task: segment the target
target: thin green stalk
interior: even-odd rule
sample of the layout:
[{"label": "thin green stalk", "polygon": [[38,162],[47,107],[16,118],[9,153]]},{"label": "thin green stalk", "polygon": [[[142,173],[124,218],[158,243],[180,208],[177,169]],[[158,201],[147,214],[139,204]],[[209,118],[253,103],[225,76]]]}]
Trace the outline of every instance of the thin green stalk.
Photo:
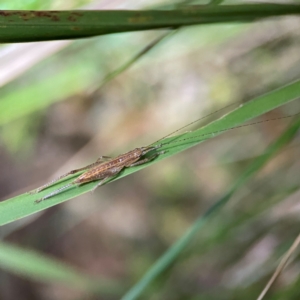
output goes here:
[{"label": "thin green stalk", "polygon": [[226,194],[216,201],[203,215],[199,217],[185,234],[171,247],[161,257],[142,278],[139,282],[134,285],[122,298],[122,300],[132,300],[137,299],[149,284],[158,276],[171,265],[197,233],[211,218],[214,215],[230,200],[232,195],[241,187],[263,167],[277,152],[293,139],[300,127],[300,117],[293,122],[293,123],[266,151],[263,155],[257,158],[233,184]]},{"label": "thin green stalk", "polygon": [[19,276],[25,276],[28,278],[41,282],[51,283],[64,285],[76,289],[91,293],[101,293],[111,295],[120,293],[121,289],[120,285],[114,282],[104,278],[94,278],[56,259],[47,257],[35,251],[22,248],[6,243],[2,242],[0,244],[0,267]]},{"label": "thin green stalk", "polygon": [[125,71],[146,54],[148,53],[162,41],[166,38],[169,37],[175,33],[177,32],[175,31],[170,31],[168,32],[163,34],[147,45],[140,51],[119,67],[105,76],[101,83],[97,85],[94,85],[94,87],[90,88],[87,94],[90,96],[99,92],[102,87],[121,73]]},{"label": "thin green stalk", "polygon": [[[119,175],[108,183],[110,183],[125,176],[158,162],[162,159],[172,156],[180,152],[199,144],[207,139],[220,134],[226,130],[233,127],[238,126],[249,120],[296,99],[300,97],[300,79],[283,87],[261,96],[254,99],[241,106],[229,113],[225,116],[199,129],[192,132],[188,132],[177,136],[164,139],[164,146],[159,149],[159,151],[165,150],[165,154],[160,154],[156,159],[148,163],[139,166],[127,168]],[[92,190],[98,182],[92,182],[76,187],[70,189],[38,204],[35,203],[36,200],[69,183],[73,180],[74,175],[61,182],[59,182],[43,191],[38,194],[30,194],[26,193],[7,200],[0,203],[0,225],[3,225],[58,204]]]},{"label": "thin green stalk", "polygon": [[124,11],[120,10],[110,11],[92,11],[84,10],[62,11],[0,11],[0,43],[9,43],[52,40],[84,38],[89,37],[120,32],[128,32],[153,29],[158,29],[177,28],[190,25],[220,23],[245,22],[250,22],[264,18],[287,15],[300,15],[300,5],[296,4],[246,4],[244,5],[201,5],[187,6],[179,9],[171,10],[148,10]]}]

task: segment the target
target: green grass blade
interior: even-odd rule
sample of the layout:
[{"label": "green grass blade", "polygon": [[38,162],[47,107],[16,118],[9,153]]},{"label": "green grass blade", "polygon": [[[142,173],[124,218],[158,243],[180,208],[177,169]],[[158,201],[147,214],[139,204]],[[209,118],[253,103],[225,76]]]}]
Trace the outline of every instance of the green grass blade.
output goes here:
[{"label": "green grass blade", "polygon": [[0,125],[3,125],[34,112],[43,109],[56,102],[81,92],[84,90],[88,90],[90,94],[98,92],[102,86],[112,80],[117,76],[128,69],[136,62],[143,57],[162,41],[166,38],[171,36],[174,32],[173,30],[162,35],[147,45],[140,51],[119,67],[106,75],[100,84],[95,82],[94,87],[90,87],[91,83],[97,75],[97,68],[89,65],[89,64],[81,68],[80,64],[71,66],[59,74],[53,75],[38,81],[33,85],[14,90],[14,92],[1,96],[0,107]]},{"label": "green grass blade", "polygon": [[193,6],[189,6],[179,9],[167,11],[163,10],[109,11],[87,11],[82,10],[64,11],[0,11],[0,43],[38,41],[81,38],[112,33],[165,28],[177,28],[183,26],[200,24],[232,22],[248,22],[263,18],[285,15],[300,15],[300,5],[296,4],[248,4],[246,5],[227,5],[217,6],[213,5]]},{"label": "green grass blade", "polygon": [[[256,117],[287,103],[300,97],[300,80],[281,88],[259,97],[234,110],[225,116],[197,130],[174,137],[166,138],[164,141],[165,145],[158,151],[165,150],[167,152],[161,155],[155,160],[137,167],[127,168],[114,180],[119,179],[159,161],[194,146],[211,137],[220,134],[226,129],[241,125],[246,121]],[[80,195],[89,191],[98,183],[96,182],[88,183],[79,187],[72,188],[47,200],[37,204],[34,201],[72,181],[72,177],[55,185],[38,194],[23,194],[0,203],[0,225],[6,224],[70,199]],[[181,139],[187,139],[184,141]]]},{"label": "green grass blade", "polygon": [[76,66],[68,70],[57,75],[49,76],[48,78],[37,81],[28,87],[17,89],[15,91],[1,97],[0,106],[0,126],[48,106],[53,103],[65,98],[71,94],[79,93],[83,90],[87,89],[91,82],[95,77],[95,72],[93,72],[88,68],[80,69]]},{"label": "green grass blade", "polygon": [[68,286],[74,289],[78,289],[94,293],[98,291],[102,293],[113,294],[120,292],[120,287],[105,279],[102,280],[93,278],[55,259],[51,259],[31,250],[26,250],[6,243],[0,242],[0,267],[3,269],[16,274],[20,276],[24,276],[28,278],[42,282],[60,284]]},{"label": "green grass blade", "polygon": [[130,59],[113,71],[106,75],[100,84],[99,85],[98,83],[96,88],[91,88],[92,92],[90,93],[95,93],[99,92],[102,87],[107,83],[112,80],[120,74],[125,71],[129,68],[136,62],[145,55],[158,45],[159,43],[168,37],[172,36],[177,31],[167,31],[169,32],[163,34],[147,45],[140,51],[135,55],[130,58]]},{"label": "green grass blade", "polygon": [[269,161],[277,152],[289,142],[290,142],[300,128],[300,118],[297,118],[289,128],[281,135],[277,141],[270,146],[264,154],[256,159],[237,180],[224,196],[222,197],[201,216],[197,219],[187,232],[164,254],[142,278],[138,283],[133,286],[122,298],[122,300],[133,300],[137,298],[151,282],[172,264],[172,263],[179,255],[196,234],[208,220],[226,204],[234,193],[237,190]]}]

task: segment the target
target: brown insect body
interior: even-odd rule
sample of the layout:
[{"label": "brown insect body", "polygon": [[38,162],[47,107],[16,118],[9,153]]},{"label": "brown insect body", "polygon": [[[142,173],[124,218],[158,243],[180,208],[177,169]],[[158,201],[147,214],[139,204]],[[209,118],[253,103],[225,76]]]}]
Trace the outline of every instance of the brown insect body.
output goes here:
[{"label": "brown insect body", "polygon": [[[126,153],[120,155],[115,158],[104,156],[100,157],[96,162],[82,168],[74,170],[72,170],[31,192],[29,193],[38,193],[43,190],[60,180],[70,175],[82,171],[86,171],[79,176],[72,182],[58,189],[35,201],[37,203],[43,200],[50,198],[75,185],[78,186],[82,184],[98,180],[100,180],[98,184],[94,187],[92,191],[102,184],[108,179],[117,176],[124,168],[129,167],[140,165],[148,162],[154,159],[159,155],[165,153],[165,151],[156,152],[152,156],[148,157],[144,157],[144,155],[153,150],[160,148],[163,145],[161,144],[152,147],[153,143],[145,147],[136,148]],[[155,142],[156,143],[177,132],[205,118],[234,104],[229,105],[209,114],[194,121],[186,125],[175,131],[160,139]]]},{"label": "brown insect body", "polygon": [[[106,180],[116,176],[125,168],[139,165],[148,162],[152,160],[165,151],[163,151],[156,153],[149,157],[144,157],[144,155],[153,150],[157,149],[161,147],[161,145],[154,146],[150,146],[137,148],[126,153],[120,155],[115,158],[112,158],[104,156],[100,157],[95,163],[79,169],[73,170],[59,177],[44,185],[32,192],[33,193],[37,193],[45,189],[54,183],[65,177],[69,175],[74,174],[80,171],[87,170],[73,181],[70,183],[58,189],[35,201],[37,203],[52,197],[58,194],[72,186],[76,185],[78,186],[82,184],[98,180],[100,180],[98,184],[94,187],[92,191],[93,191],[99,186],[103,184]],[[107,159],[109,161],[102,162]]]},{"label": "brown insect body", "polygon": [[81,184],[97,180],[99,180],[118,174],[123,168],[132,166],[132,165],[140,160],[140,158],[148,152],[153,150],[158,147],[140,147],[142,148],[137,148],[126,153],[120,155],[114,158],[107,162],[101,163],[92,168],[85,172],[72,182],[75,184]]},{"label": "brown insect body", "polygon": [[[148,146],[137,148],[114,158],[103,156],[99,158],[96,162],[82,168],[71,171],[57,178],[30,193],[38,193],[63,178],[81,171],[86,171],[83,173],[70,183],[58,189],[35,201],[37,203],[52,197],[73,186],[78,186],[82,184],[98,180],[100,180],[98,184],[93,188],[92,192],[99,186],[103,185],[108,180],[116,176],[125,168],[144,164],[154,159],[161,154],[165,153],[165,151],[155,152],[152,156],[144,157],[147,153],[162,147],[163,144],[159,144],[155,146],[151,146],[153,143]],[[171,133],[155,142],[156,143],[177,132],[197,122],[202,119],[211,115],[223,109],[223,108],[192,122]],[[292,117],[287,115],[286,117],[271,119],[225,129],[225,131],[269,121]],[[209,134],[219,133],[220,131],[208,133]],[[188,138],[182,140],[188,140]],[[233,104],[225,107],[226,108]],[[174,142],[179,142],[179,140]],[[169,143],[164,143],[165,145]]]}]

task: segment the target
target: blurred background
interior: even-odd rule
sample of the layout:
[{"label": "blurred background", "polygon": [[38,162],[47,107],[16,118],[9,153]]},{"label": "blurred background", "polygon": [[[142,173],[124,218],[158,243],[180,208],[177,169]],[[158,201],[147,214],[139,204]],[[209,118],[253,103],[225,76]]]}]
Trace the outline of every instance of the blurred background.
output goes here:
[{"label": "blurred background", "polygon": [[[196,119],[231,103],[244,102],[300,77],[300,18],[285,17],[249,24],[224,24],[183,28],[165,38],[124,72],[109,81],[105,78],[166,31],[155,31],[115,34],[82,40],[0,45],[0,101],[7,103],[0,114],[0,196],[2,200],[35,188],[68,171],[91,163],[102,155],[114,156],[140,146],[145,146]],[[32,249],[71,265],[91,275],[100,276],[123,285],[124,291],[138,281],[160,256],[185,232],[198,216],[211,206],[228,188],[254,158],[263,153],[268,144],[279,136],[290,120],[280,120],[234,130],[123,179],[42,212],[1,227],[0,232],[2,240],[27,249]],[[266,166],[201,232],[176,263],[160,276],[143,295],[149,299],[254,299],[263,287],[283,254],[299,232],[299,184],[299,137]],[[44,284],[0,270],[1,285],[0,299],[119,299],[122,293],[98,298],[62,285]],[[0,9],[71,9],[83,7],[93,9],[140,9],[168,4],[162,1],[104,1],[15,0],[0,2]],[[300,264],[298,257],[282,274],[272,291],[273,299],[299,299],[300,292],[297,287]],[[298,100],[260,118],[260,120],[280,117],[300,111],[300,104]]]}]

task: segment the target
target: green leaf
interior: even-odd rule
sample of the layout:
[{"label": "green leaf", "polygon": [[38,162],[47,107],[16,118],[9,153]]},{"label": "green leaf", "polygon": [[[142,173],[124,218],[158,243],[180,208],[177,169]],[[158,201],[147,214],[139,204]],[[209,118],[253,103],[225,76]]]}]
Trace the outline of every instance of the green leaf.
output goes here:
[{"label": "green leaf", "polygon": [[18,247],[1,242],[0,245],[0,266],[1,268],[14,273],[20,276],[24,276],[42,282],[60,284],[68,286],[72,288],[83,290],[94,293],[101,290],[101,293],[111,294],[120,293],[120,287],[106,279],[94,278],[85,274],[82,272],[57,260],[46,257],[34,251],[18,248]]},{"label": "green leaf", "polygon": [[241,187],[253,176],[283,147],[289,142],[291,141],[298,131],[300,127],[300,117],[279,137],[279,139],[270,146],[265,153],[256,159],[235,182],[225,195],[215,202],[203,215],[199,217],[184,235],[171,247],[159,259],[142,278],[139,282],[132,287],[121,299],[124,300],[133,300],[137,298],[152,281],[171,265],[184,249],[196,234],[211,218],[217,212],[230,200],[232,195]]},{"label": "green leaf", "polygon": [[300,15],[300,5],[286,4],[248,4],[246,5],[224,5],[218,6],[214,5],[190,6],[175,10],[149,10],[123,11],[119,10],[111,11],[90,11],[86,10],[60,11],[0,11],[0,43],[38,41],[81,38],[113,33],[166,28],[177,28],[183,26],[200,24],[232,22],[248,22],[263,18],[285,15]]},{"label": "green leaf", "polygon": [[87,88],[96,74],[88,68],[83,68],[81,69],[74,67],[63,73],[35,82],[35,84],[28,87],[22,88],[1,97],[0,108],[0,125],[2,125],[41,109],[68,96],[73,93],[74,94],[78,93]]},{"label": "green leaf", "polygon": [[[121,73],[125,71],[150,51],[164,39],[171,36],[175,31],[165,33],[150,43],[123,64],[105,76],[100,84],[97,80],[95,83],[95,77],[97,77],[98,68],[90,65],[90,63],[68,66],[65,71],[39,80],[28,86],[15,90],[11,93],[1,95],[0,108],[0,125],[6,124],[21,117],[25,116],[36,111],[43,109],[56,102],[71,96],[72,95],[80,94],[84,90],[89,90],[89,93],[97,93],[102,87]],[[90,83],[94,81],[93,87]]]},{"label": "green leaf", "polygon": [[[300,97],[300,80],[294,82],[255,99],[234,110],[225,116],[195,131],[164,139],[163,144],[159,151],[165,150],[166,152],[153,161],[136,167],[127,168],[116,178],[110,181],[114,181],[155,163],[159,161],[196,145],[209,138],[220,134],[224,131],[230,128],[241,125],[242,123],[265,113]],[[71,182],[74,176],[56,184],[37,194],[23,194],[0,203],[0,225],[6,224],[47,208],[63,202],[87,192],[97,185],[97,182],[88,183],[81,186],[72,188],[40,203],[36,205],[35,201],[55,190]]]}]

